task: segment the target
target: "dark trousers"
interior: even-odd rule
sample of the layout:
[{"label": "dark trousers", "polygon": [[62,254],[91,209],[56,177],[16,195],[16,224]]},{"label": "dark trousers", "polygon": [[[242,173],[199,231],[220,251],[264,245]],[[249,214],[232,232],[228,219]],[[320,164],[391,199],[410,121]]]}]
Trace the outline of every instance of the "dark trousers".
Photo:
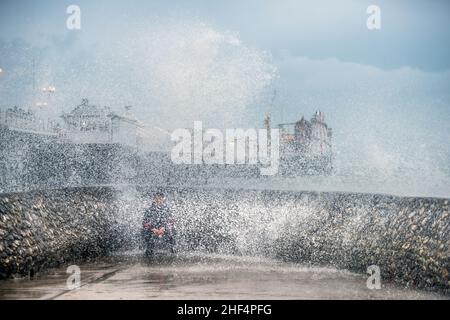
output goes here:
[{"label": "dark trousers", "polygon": [[[146,254],[150,254],[152,253],[155,246],[155,243],[157,239],[157,236],[153,235],[153,233],[149,230],[143,230],[142,234],[143,236],[143,240],[146,252]],[[163,237],[163,241],[169,244],[173,252],[173,248],[176,244],[176,233],[174,229],[166,231],[166,232]]]}]

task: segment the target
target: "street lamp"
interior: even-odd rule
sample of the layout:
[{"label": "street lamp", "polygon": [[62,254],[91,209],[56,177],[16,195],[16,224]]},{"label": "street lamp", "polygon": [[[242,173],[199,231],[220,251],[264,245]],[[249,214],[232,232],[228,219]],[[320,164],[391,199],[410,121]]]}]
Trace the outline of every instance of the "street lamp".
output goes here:
[{"label": "street lamp", "polygon": [[[42,112],[42,107],[47,107],[52,103],[51,98],[51,96],[55,93],[56,89],[56,87],[52,85],[47,85],[49,86],[43,87],[41,89],[42,93],[43,91],[44,97],[42,97],[44,101],[40,100],[42,101],[36,103],[36,106],[39,107],[40,112]],[[43,129],[45,129],[45,127],[49,125],[50,121],[48,121],[45,125],[43,122]]]},{"label": "street lamp", "polygon": [[43,93],[47,93],[47,97],[45,97],[43,98],[47,101],[43,102],[37,102],[36,105],[37,106],[39,107],[48,106],[49,101],[50,103],[50,98],[51,96],[56,90],[55,86],[50,85],[46,87],[42,87],[42,89],[41,89]]},{"label": "street lamp", "polygon": [[43,92],[47,92],[52,93],[56,91],[56,88],[53,86],[49,86],[47,87],[43,87],[42,90]]}]

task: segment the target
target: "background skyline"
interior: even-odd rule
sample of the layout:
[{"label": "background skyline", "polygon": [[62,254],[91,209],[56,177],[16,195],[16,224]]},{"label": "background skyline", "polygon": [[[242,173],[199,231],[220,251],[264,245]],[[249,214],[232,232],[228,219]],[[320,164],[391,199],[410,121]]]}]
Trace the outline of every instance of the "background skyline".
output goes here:
[{"label": "background skyline", "polygon": [[[0,96],[3,106],[32,106],[36,99],[43,99],[42,94],[33,92],[32,67],[34,59],[37,88],[54,84],[57,90],[52,97],[46,114],[50,116],[70,110],[86,96],[94,104],[107,105],[118,111],[125,105],[132,105],[137,116],[151,127],[157,125],[169,129],[192,126],[192,120],[202,120],[211,127],[249,127],[260,126],[276,88],[277,95],[272,113],[273,123],[294,122],[302,116],[309,118],[318,108],[326,113],[328,124],[333,128],[336,164],[341,172],[359,172],[390,178],[399,176],[404,184],[412,177],[424,176],[442,179],[450,176],[450,45],[450,3],[446,1],[340,1],[338,6],[335,1],[215,1],[126,1],[7,1],[0,2],[0,66],[4,71],[0,77]],[[66,7],[75,3],[81,7],[81,30],[71,31],[66,29]],[[372,3],[381,7],[381,30],[371,31],[366,28],[367,8]]]}]

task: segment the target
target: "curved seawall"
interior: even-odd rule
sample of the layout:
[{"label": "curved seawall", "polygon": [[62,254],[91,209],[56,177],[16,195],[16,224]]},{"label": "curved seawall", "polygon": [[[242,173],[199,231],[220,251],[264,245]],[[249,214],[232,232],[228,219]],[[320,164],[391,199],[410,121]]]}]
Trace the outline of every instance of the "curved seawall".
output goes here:
[{"label": "curved seawall", "polygon": [[[449,292],[450,236],[449,199],[395,197],[384,195],[217,189],[167,189],[168,198],[177,219],[180,250],[196,250],[232,253],[242,255],[261,255],[275,257],[286,260],[317,265],[330,265],[364,273],[370,265],[380,266],[382,279],[395,281],[409,286]],[[0,195],[0,275],[6,277],[16,274],[23,274],[61,263],[67,263],[81,259],[91,259],[122,248],[132,248],[137,246],[142,211],[148,203],[150,188],[119,190],[106,187],[52,190]]]},{"label": "curved seawall", "polygon": [[62,263],[94,257],[105,253],[110,249],[114,242],[112,230],[115,225],[111,224],[115,210],[113,206],[114,191],[108,188],[78,188],[72,189],[52,190],[5,194],[0,194],[0,279],[16,274],[23,275]]}]

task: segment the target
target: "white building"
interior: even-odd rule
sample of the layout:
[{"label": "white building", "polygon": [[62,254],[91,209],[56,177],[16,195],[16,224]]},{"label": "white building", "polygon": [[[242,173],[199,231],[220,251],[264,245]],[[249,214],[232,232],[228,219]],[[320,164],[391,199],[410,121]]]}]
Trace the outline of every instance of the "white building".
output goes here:
[{"label": "white building", "polygon": [[131,106],[125,106],[126,112],[122,116],[115,114],[110,114],[111,124],[111,139],[113,143],[118,143],[137,147],[141,145],[142,141],[143,129],[144,127],[136,117],[135,115],[130,112]]},{"label": "white building", "polygon": [[140,147],[142,140],[142,134],[143,126],[130,111],[130,107],[125,107],[126,111],[123,115],[119,115],[111,111],[109,107],[103,106],[90,105],[87,99],[83,99],[81,104],[70,112],[61,116],[64,120],[66,128],[65,133],[65,138],[76,143],[116,143],[136,147]]},{"label": "white building", "polygon": [[0,125],[14,131],[26,132],[39,134],[56,135],[58,128],[56,123],[48,119],[45,121],[41,118],[33,111],[29,109],[27,110],[16,106],[9,108],[0,108]]}]

